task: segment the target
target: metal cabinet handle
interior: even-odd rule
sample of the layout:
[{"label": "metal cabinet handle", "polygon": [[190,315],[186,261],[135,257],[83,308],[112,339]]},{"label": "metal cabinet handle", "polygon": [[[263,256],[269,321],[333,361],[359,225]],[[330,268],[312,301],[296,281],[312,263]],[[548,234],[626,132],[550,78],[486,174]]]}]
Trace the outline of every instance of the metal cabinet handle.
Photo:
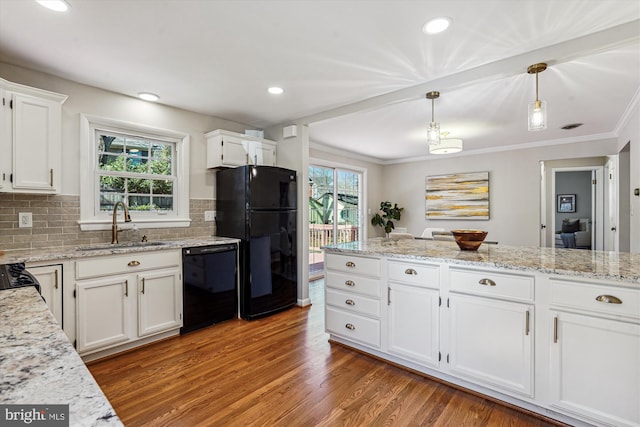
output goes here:
[{"label": "metal cabinet handle", "polygon": [[125,280],[125,296],[128,296],[128,280]]},{"label": "metal cabinet handle", "polygon": [[416,275],[418,274],[417,271],[411,268],[405,270],[405,274],[410,275]]},{"label": "metal cabinet handle", "polygon": [[355,330],[355,326],[353,324],[349,323],[348,322],[345,326],[345,328],[349,329],[350,330]]},{"label": "metal cabinet handle", "polygon": [[351,280],[347,280],[346,282],[345,280],[345,285],[347,286],[354,287],[356,283]]},{"label": "metal cabinet handle", "polygon": [[614,296],[610,295],[600,295],[595,298],[596,301],[607,303],[616,304],[622,304],[622,301],[618,298]]},{"label": "metal cabinet handle", "polygon": [[139,266],[141,263],[139,261],[135,260],[128,262],[128,266],[132,267],[137,266]]},{"label": "metal cabinet handle", "polygon": [[53,180],[54,170],[52,169],[50,169],[50,186],[53,187]]},{"label": "metal cabinet handle", "polygon": [[142,288],[141,293],[144,294],[145,292],[145,278],[142,278]]},{"label": "metal cabinet handle", "polygon": [[558,342],[558,316],[554,317],[554,325],[553,338],[553,342],[556,343]]},{"label": "metal cabinet handle", "polygon": [[527,309],[526,313],[525,322],[525,335],[527,335],[528,337],[530,330],[530,313]]},{"label": "metal cabinet handle", "polygon": [[485,278],[480,280],[477,282],[481,285],[490,286],[496,286],[496,284],[493,280]]},{"label": "metal cabinet handle", "polygon": [[350,268],[353,268],[357,265],[354,262],[348,261],[345,265]]},{"label": "metal cabinet handle", "polygon": [[355,302],[351,299],[347,299],[345,302],[345,304],[353,306],[355,305]]},{"label": "metal cabinet handle", "polygon": [[59,285],[59,274],[58,270],[55,270],[54,273],[55,281],[54,288],[57,289],[58,289]]},{"label": "metal cabinet handle", "polygon": [[391,289],[392,288],[388,287],[387,292],[388,305],[392,304],[391,303]]}]

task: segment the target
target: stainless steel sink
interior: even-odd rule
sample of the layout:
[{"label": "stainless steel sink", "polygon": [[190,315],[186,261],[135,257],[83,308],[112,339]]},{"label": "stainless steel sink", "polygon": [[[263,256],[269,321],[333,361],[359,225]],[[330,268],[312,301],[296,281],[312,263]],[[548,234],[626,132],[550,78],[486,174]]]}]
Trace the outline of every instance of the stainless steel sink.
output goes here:
[{"label": "stainless steel sink", "polygon": [[150,242],[129,242],[113,244],[108,243],[88,246],[82,246],[75,249],[78,251],[89,251],[110,250],[115,249],[138,248],[151,247],[167,245],[170,244],[167,242],[154,241]]}]

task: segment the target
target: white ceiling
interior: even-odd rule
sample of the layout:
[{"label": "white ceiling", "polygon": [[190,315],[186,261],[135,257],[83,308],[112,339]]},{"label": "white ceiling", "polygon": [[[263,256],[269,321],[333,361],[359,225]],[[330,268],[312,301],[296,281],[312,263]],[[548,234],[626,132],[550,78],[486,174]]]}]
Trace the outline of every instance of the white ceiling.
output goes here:
[{"label": "white ceiling", "polygon": [[[316,0],[68,0],[72,7],[64,14],[48,11],[31,0],[0,0],[0,60],[131,96],[143,91],[159,94],[162,103],[243,123],[255,130],[300,119],[310,123],[311,141],[352,151],[384,162],[426,156],[426,127],[431,115],[431,103],[424,98],[426,91],[439,90],[442,95],[435,102],[435,117],[451,138],[463,138],[466,152],[494,150],[523,144],[552,143],[614,137],[628,107],[640,97],[640,0],[344,0],[338,1]],[[538,132],[526,132],[526,105],[535,99],[535,78],[525,72],[528,65],[546,61],[550,67],[540,75],[540,98],[548,101],[549,129]],[[427,19],[444,15],[453,19],[452,27],[443,34],[428,37],[420,30]],[[284,95],[269,95],[265,88],[275,85],[285,88]],[[572,131],[559,130],[563,125],[577,122],[585,125]]]}]

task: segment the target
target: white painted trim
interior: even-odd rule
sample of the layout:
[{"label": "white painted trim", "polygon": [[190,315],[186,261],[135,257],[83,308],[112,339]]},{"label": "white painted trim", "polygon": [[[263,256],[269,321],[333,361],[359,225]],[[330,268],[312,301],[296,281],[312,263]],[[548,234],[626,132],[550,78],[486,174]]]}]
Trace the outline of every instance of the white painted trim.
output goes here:
[{"label": "white painted trim", "polygon": [[95,145],[93,139],[94,129],[102,127],[115,128],[127,132],[135,133],[161,140],[176,143],[175,151],[176,183],[174,196],[175,212],[169,215],[162,213],[137,212],[133,219],[139,228],[153,228],[186,227],[190,226],[189,193],[189,157],[190,135],[186,133],[92,115],[80,113],[80,219],[78,223],[82,231],[93,230],[104,230],[109,229],[111,222],[109,215],[95,215],[94,210],[94,205],[98,189],[94,177],[94,168],[96,157]]},{"label": "white painted trim", "polygon": [[[621,116],[614,130],[615,135],[618,136],[620,135],[622,130],[626,127],[629,121],[631,120],[633,111],[637,105],[640,101],[640,88],[638,88],[627,107]],[[620,147],[618,151],[622,149],[627,142],[628,141],[624,141]]]}]

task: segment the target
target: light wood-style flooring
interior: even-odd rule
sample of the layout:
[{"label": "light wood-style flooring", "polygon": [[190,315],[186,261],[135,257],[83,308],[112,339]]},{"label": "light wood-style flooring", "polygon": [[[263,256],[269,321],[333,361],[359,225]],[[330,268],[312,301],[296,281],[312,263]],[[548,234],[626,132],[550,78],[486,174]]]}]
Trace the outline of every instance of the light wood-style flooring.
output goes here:
[{"label": "light wood-style flooring", "polygon": [[294,308],[266,318],[252,321],[232,320],[90,364],[90,370],[126,426],[470,426],[547,426],[548,422],[390,365],[338,345],[331,345],[323,329],[323,299],[322,280],[311,284],[312,307]]}]

